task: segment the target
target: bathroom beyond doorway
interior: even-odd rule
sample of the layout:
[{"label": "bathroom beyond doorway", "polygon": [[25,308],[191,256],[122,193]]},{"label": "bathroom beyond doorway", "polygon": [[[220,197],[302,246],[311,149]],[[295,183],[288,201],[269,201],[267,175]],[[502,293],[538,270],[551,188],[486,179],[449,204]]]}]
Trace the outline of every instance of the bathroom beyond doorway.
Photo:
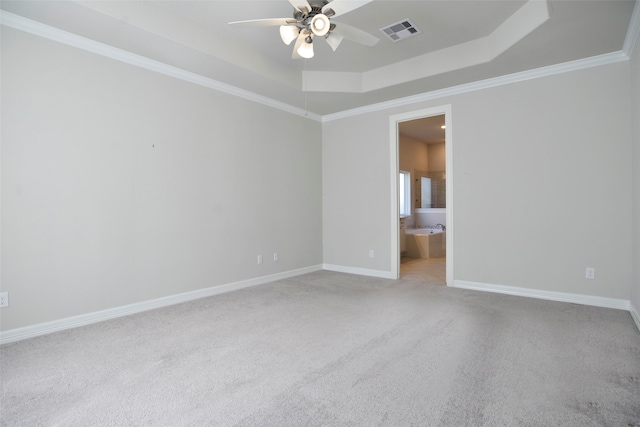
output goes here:
[{"label": "bathroom beyond doorway", "polygon": [[[455,229],[453,222],[453,150],[451,105],[442,105],[390,116],[389,120],[390,130],[390,166],[391,196],[390,200],[391,216],[390,244],[391,250],[391,277],[400,278],[401,252],[404,252],[401,247],[405,243],[402,231],[411,227],[416,227],[415,218],[417,213],[444,214],[444,219],[436,222],[446,226],[446,257],[445,261],[446,269],[446,284],[452,286],[454,274],[453,243],[453,236]],[[410,175],[406,181],[415,183],[416,174],[415,169],[420,166],[420,170],[424,170],[425,165],[411,165],[401,164],[400,151],[401,128],[417,120],[438,116],[444,118],[444,123],[440,122],[438,126],[439,133],[444,129],[440,126],[444,126],[445,169],[441,176],[445,180],[446,208],[419,208],[420,212],[416,212],[416,200],[415,187],[404,195],[410,200],[410,206],[401,217],[399,191],[401,171],[408,172],[404,175]],[[423,228],[431,224],[426,222],[420,223],[416,226]],[[410,215],[415,217],[410,219]]]},{"label": "bathroom beyond doorway", "polygon": [[[432,254],[429,250],[422,258],[423,250],[416,252],[417,235],[412,232],[436,227],[436,223],[443,231],[446,224],[446,161],[445,114],[432,115],[398,123],[398,147],[400,178],[405,177],[404,181],[400,179],[399,195],[404,197],[400,197],[401,226],[400,231],[400,249],[401,255],[400,278],[418,280],[430,283],[446,284],[446,260],[444,250],[437,254]],[[437,246],[446,247],[442,244]]]}]

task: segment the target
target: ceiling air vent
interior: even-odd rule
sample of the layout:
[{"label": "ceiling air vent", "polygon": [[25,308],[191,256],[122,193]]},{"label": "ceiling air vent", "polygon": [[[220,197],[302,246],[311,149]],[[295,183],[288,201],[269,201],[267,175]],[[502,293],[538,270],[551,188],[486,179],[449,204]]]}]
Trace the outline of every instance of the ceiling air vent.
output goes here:
[{"label": "ceiling air vent", "polygon": [[421,30],[416,27],[411,20],[406,19],[396,23],[380,29],[388,38],[394,42],[397,42],[403,40],[421,33]]}]

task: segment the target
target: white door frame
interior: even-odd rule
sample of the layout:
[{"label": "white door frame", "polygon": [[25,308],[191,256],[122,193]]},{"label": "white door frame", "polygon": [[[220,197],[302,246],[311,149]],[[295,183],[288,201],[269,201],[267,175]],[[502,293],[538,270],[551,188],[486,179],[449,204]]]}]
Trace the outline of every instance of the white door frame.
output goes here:
[{"label": "white door frame", "polygon": [[452,113],[451,105],[443,105],[390,116],[390,164],[391,198],[390,202],[391,208],[391,276],[397,279],[400,274],[399,225],[398,175],[399,171],[399,123],[439,115],[445,115],[446,186],[446,280],[447,286],[453,286],[454,268],[453,247],[454,243],[453,202],[453,179],[454,175],[453,162]]}]

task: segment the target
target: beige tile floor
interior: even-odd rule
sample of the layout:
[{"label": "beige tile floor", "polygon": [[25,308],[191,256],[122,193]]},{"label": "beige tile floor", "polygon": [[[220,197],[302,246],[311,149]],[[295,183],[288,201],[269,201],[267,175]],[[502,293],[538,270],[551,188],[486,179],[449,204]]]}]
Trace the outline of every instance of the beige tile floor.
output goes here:
[{"label": "beige tile floor", "polygon": [[415,258],[401,256],[400,275],[400,279],[417,280],[437,284],[446,285],[446,257],[431,258],[427,259]]}]

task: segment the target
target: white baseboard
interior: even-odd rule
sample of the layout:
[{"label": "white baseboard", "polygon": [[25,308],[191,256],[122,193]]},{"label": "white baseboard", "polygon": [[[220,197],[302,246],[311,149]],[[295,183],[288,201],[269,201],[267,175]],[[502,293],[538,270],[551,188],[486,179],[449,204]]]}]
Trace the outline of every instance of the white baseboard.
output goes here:
[{"label": "white baseboard", "polygon": [[611,298],[569,293],[558,292],[508,286],[458,280],[454,280],[453,287],[512,295],[572,303],[625,310],[630,310],[631,305],[629,300]]},{"label": "white baseboard", "polygon": [[323,269],[325,270],[344,273],[361,275],[381,278],[392,279],[396,279],[396,277],[392,277],[392,273],[388,271],[384,271],[352,267],[344,266],[329,264],[323,264]]},{"label": "white baseboard", "polygon": [[636,307],[634,306],[632,302],[630,302],[630,306],[629,310],[632,317],[639,332],[640,332],[640,313]]},{"label": "white baseboard", "polygon": [[[387,271],[366,269],[328,264],[322,264],[284,272],[183,293],[113,308],[24,327],[8,330],[0,333],[0,345],[51,333],[74,328],[167,306],[254,286],[322,270],[390,279],[396,279]],[[455,280],[453,287],[543,299],[626,310],[630,313],[640,332],[640,313],[629,300],[547,291],[509,286],[488,284],[483,283]]]},{"label": "white baseboard", "polygon": [[308,267],[236,282],[178,294],[113,308],[57,320],[9,330],[0,333],[0,345],[55,332],[88,325],[102,321],[116,318],[189,301],[271,282],[321,270],[321,264]]}]

